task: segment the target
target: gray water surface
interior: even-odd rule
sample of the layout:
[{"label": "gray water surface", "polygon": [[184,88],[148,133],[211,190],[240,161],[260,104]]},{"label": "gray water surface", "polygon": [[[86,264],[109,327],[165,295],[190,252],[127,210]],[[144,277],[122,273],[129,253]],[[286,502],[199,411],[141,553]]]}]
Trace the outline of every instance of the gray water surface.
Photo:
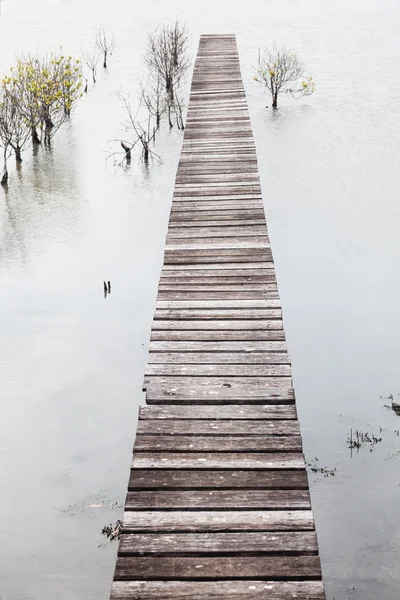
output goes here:
[{"label": "gray water surface", "polygon": [[[397,0],[273,1],[204,0],[200,3],[152,0],[142,3],[125,0],[2,0],[0,23],[0,73],[6,72],[19,52],[50,52],[62,45],[64,52],[76,54],[93,47],[95,28],[100,25],[115,33],[118,42],[107,73],[100,71],[97,85],[82,100],[71,122],[56,136],[51,153],[26,151],[20,172],[12,166],[8,192],[0,191],[0,502],[0,596],[2,600],[107,599],[113,572],[116,548],[101,536],[101,526],[119,518],[124,500],[146,356],[181,137],[177,131],[162,133],[156,146],[164,161],[146,170],[135,161],[129,171],[105,162],[111,139],[118,137],[124,113],[114,91],[138,93],[147,34],[161,21],[180,17],[192,31],[192,55],[196,52],[199,33],[236,33],[256,142],[266,210],[282,302],[307,460],[337,471],[335,477],[309,476],[328,598],[339,600],[397,600],[400,596],[399,542],[400,458],[392,454],[400,448],[400,419],[386,409],[380,396],[399,392],[400,323],[399,319],[400,145],[400,8]],[[317,83],[316,95],[298,102],[284,97],[278,113],[264,107],[271,102],[251,78],[258,47],[275,41],[300,51]],[[371,453],[367,446],[351,457],[345,443],[351,428],[379,434],[383,439]],[[113,293],[104,301],[103,280],[111,280]]]}]

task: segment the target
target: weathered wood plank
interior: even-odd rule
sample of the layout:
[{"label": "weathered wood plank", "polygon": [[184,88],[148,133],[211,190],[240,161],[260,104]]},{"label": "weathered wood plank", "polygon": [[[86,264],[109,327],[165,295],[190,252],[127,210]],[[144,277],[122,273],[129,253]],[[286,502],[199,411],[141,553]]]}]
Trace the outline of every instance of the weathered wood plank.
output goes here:
[{"label": "weathered wood plank", "polygon": [[258,226],[237,227],[233,226],[217,227],[219,226],[211,227],[203,227],[199,226],[191,229],[189,232],[187,228],[175,228],[169,231],[168,234],[167,239],[173,240],[186,239],[192,239],[193,236],[204,239],[211,238],[220,238],[222,237],[227,238],[234,237],[239,238],[256,236],[260,234],[267,236],[265,228]]},{"label": "weathered wood plank", "polygon": [[231,332],[235,330],[257,331],[272,330],[283,330],[283,324],[281,319],[264,320],[266,319],[258,320],[254,319],[248,320],[241,319],[223,320],[212,319],[190,320],[164,320],[156,319],[153,324],[153,331],[166,330],[195,330],[199,331],[208,330],[216,331],[229,329]]},{"label": "weathered wood plank", "polygon": [[[252,342],[259,341],[285,341],[284,330],[261,329],[257,330],[233,330],[233,328],[229,330],[208,330],[204,331],[198,330],[153,330],[151,336],[151,341],[217,341],[221,342],[232,341],[248,341]],[[166,296],[160,293],[158,298],[163,298]]]},{"label": "weathered wood plank", "polygon": [[224,363],[210,364],[183,364],[160,363],[156,364],[149,364],[146,369],[145,374],[145,380],[151,380],[152,377],[167,376],[183,376],[187,377],[191,376],[196,377],[200,376],[213,377],[278,377],[291,377],[291,368],[289,364],[228,364]]},{"label": "weathered wood plank", "polygon": [[235,238],[232,237],[228,238],[194,238],[190,240],[186,238],[182,240],[171,239],[167,236],[166,250],[178,250],[180,251],[186,249],[190,250],[193,249],[212,249],[216,251],[221,248],[229,249],[244,248],[270,248],[268,236],[257,236],[253,238],[249,237]]},{"label": "weathered wood plank", "polygon": [[287,346],[285,341],[176,341],[150,341],[150,352],[215,352],[243,352],[247,353],[260,352],[287,352]]},{"label": "weathered wood plank", "polygon": [[217,405],[183,406],[179,407],[173,406],[139,406],[139,420],[144,419],[192,420],[193,419],[217,420],[221,422],[224,420],[264,420],[277,419],[282,420],[297,419],[296,408],[292,405],[265,405],[256,406],[243,404],[239,406],[231,405],[221,406]]},{"label": "weathered wood plank", "polygon": [[178,229],[185,228],[210,227],[233,227],[231,226],[239,227],[254,226],[252,225],[260,226],[265,225],[265,217],[258,216],[251,218],[234,218],[222,220],[214,219],[209,217],[205,220],[201,220],[201,222],[193,221],[170,221],[169,226],[169,231],[173,232],[175,227]]},{"label": "weathered wood plank", "polygon": [[308,484],[307,473],[305,469],[301,470],[214,470],[210,469],[204,470],[167,469],[161,470],[145,469],[147,470],[131,470],[129,490],[151,490],[184,489],[191,491],[204,489],[208,490],[223,489],[243,489],[247,490],[256,489],[299,489],[308,490]]},{"label": "weathered wood plank", "polygon": [[220,469],[224,470],[229,469],[233,469],[237,470],[244,469],[260,469],[264,470],[269,469],[305,469],[305,464],[302,454],[293,452],[287,453],[218,453],[196,452],[191,453],[179,452],[171,453],[153,452],[149,453],[142,452],[133,454],[132,465],[131,469]]},{"label": "weathered wood plank", "polygon": [[[183,292],[230,292],[271,292],[277,292],[277,284],[272,282],[260,283],[236,283],[238,284],[230,283],[225,285],[223,284],[219,285],[217,279],[214,284],[211,282],[202,286],[202,282],[182,284],[164,283],[159,283],[159,293],[165,294],[168,292],[178,293]],[[183,259],[181,262],[184,263]]]},{"label": "weathered wood plank", "polygon": [[211,403],[216,404],[250,404],[254,403],[263,404],[294,404],[294,396],[293,389],[288,386],[288,378],[285,378],[285,388],[278,378],[232,377],[219,378],[197,377],[195,381],[193,377],[176,377],[164,378],[160,377],[147,386],[146,400],[148,404],[207,404]]},{"label": "weathered wood plank", "polygon": [[256,289],[260,286],[265,287],[265,285],[276,284],[275,274],[272,272],[259,276],[249,274],[249,275],[242,277],[240,275],[222,276],[218,277],[214,275],[210,276],[203,276],[200,281],[197,276],[191,277],[185,276],[181,273],[177,278],[172,276],[166,277],[162,276],[160,279],[160,287],[183,286],[187,286],[190,288],[194,286],[202,286],[206,289],[212,289],[213,286],[229,286],[229,289],[237,287],[249,289],[249,284]]},{"label": "weathered wood plank", "polygon": [[276,553],[301,554],[317,554],[317,542],[315,532],[264,532],[238,533],[158,534],[124,534],[119,547],[119,556],[166,556],[171,555],[175,556],[230,555],[267,555]]},{"label": "weathered wood plank", "polygon": [[172,491],[164,490],[138,491],[128,492],[125,505],[125,510],[170,510],[174,509],[189,510],[251,510],[255,509],[272,510],[289,510],[310,509],[309,490],[225,490],[216,489],[211,491],[205,490],[184,490]]},{"label": "weathered wood plank", "polygon": [[[240,210],[238,209],[226,211],[216,209],[212,210],[195,212],[195,211],[178,212],[171,214],[170,223],[177,223],[179,227],[182,227],[184,223],[192,221],[197,226],[201,223],[204,227],[204,221],[209,222],[221,222],[225,221],[231,224],[235,225],[235,221],[239,221],[246,220],[254,222],[257,220],[262,222],[264,217],[264,213],[262,209],[245,210],[247,209]],[[252,261],[251,260],[250,256],[247,261],[248,262]],[[248,254],[247,251],[244,255]]]},{"label": "weathered wood plank", "polygon": [[209,579],[231,578],[242,579],[286,579],[319,578],[321,574],[319,558],[314,556],[284,556],[275,557],[270,556],[258,557],[202,557],[201,559],[188,557],[129,557],[117,558],[115,580],[131,579],[133,575],[136,580],[152,580]]},{"label": "weathered wood plank", "polygon": [[184,435],[233,436],[300,436],[300,430],[298,420],[277,421],[259,420],[194,420],[196,419],[171,421],[156,419],[146,419],[144,420],[139,420],[137,427],[137,434],[168,436]]},{"label": "weathered wood plank", "polygon": [[299,531],[314,530],[314,522],[311,510],[282,511],[278,510],[269,511],[265,510],[235,511],[226,510],[222,511],[181,511],[176,510],[172,511],[125,511],[123,521],[123,529],[125,533],[134,532],[221,532],[260,531]]},{"label": "weathered wood plank", "polygon": [[203,249],[166,250],[165,255],[165,264],[185,264],[208,263],[255,262],[259,262],[263,261],[267,262],[272,259],[271,248],[236,248],[229,249],[222,248],[217,251],[213,250]]},{"label": "weathered wood plank", "polygon": [[[246,290],[224,291],[215,291],[208,289],[202,292],[196,291],[182,291],[178,292],[166,291],[159,291],[157,298],[159,300],[169,301],[202,300],[247,300],[278,299],[279,297],[277,289],[267,290]],[[201,266],[205,266],[203,262]]]},{"label": "weathered wood plank", "polygon": [[233,353],[225,352],[186,352],[150,352],[148,362],[149,365],[157,364],[188,365],[186,364],[205,365],[213,365],[228,364],[232,366],[239,365],[248,365],[250,364],[257,365],[280,364],[291,365],[291,360],[288,354],[284,352],[276,352],[278,353],[268,352],[257,353],[249,352],[237,352]]},{"label": "weathered wood plank", "polygon": [[326,600],[322,581],[303,581],[291,582],[257,581],[253,580],[241,581],[223,581],[216,581],[117,581],[113,583],[111,600],[170,600],[255,600]]},{"label": "weathered wood plank", "polygon": [[198,435],[173,435],[165,436],[144,434],[142,435],[137,435],[134,446],[134,452],[167,452],[186,452],[190,453],[197,452],[235,453],[274,452],[302,452],[302,447],[301,438],[298,436],[273,436],[269,435],[259,436],[254,435],[248,436],[236,436],[226,435],[222,436]]},{"label": "weathered wood plank", "polygon": [[157,301],[156,306],[157,310],[162,309],[211,309],[219,310],[224,309],[243,309],[247,310],[258,309],[280,309],[280,298],[265,298],[267,299],[255,300],[224,300],[220,301],[216,300],[192,301]]},{"label": "weathered wood plank", "polygon": [[279,309],[248,309],[244,308],[238,309],[214,309],[200,308],[182,309],[176,308],[162,309],[157,307],[153,320],[179,320],[184,321],[203,320],[217,320],[226,319],[230,321],[235,320],[253,320],[258,321],[263,320],[282,319],[282,311]]}]

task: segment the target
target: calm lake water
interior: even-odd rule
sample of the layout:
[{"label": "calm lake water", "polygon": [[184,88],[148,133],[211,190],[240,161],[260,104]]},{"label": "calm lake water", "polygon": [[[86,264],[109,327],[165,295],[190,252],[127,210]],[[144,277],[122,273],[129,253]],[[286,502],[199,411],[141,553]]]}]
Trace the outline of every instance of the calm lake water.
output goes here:
[{"label": "calm lake water", "polygon": [[[20,51],[48,53],[61,45],[66,53],[78,54],[93,47],[95,27],[104,26],[118,38],[107,74],[100,71],[97,85],[82,100],[71,123],[57,134],[51,153],[26,151],[20,172],[12,166],[8,193],[0,189],[0,505],[0,597],[4,600],[43,600],[108,599],[117,547],[101,537],[101,526],[119,518],[124,500],[150,330],[181,137],[177,131],[162,133],[156,146],[164,162],[145,171],[136,161],[128,172],[105,161],[112,139],[118,136],[124,116],[116,90],[129,92],[136,98],[143,73],[141,58],[148,34],[160,21],[178,18],[188,23],[195,55],[199,33],[236,33],[258,152],[265,203],[282,302],[307,461],[337,471],[333,478],[309,473],[328,600],[397,600],[400,596],[400,456],[399,417],[386,409],[380,396],[400,393],[399,263],[400,259],[400,77],[400,8],[398,0],[273,1],[204,0],[199,4],[181,0],[136,2],[125,0],[2,0],[0,23],[0,73],[7,71]],[[278,113],[265,108],[269,101],[251,77],[258,47],[275,41],[300,51],[317,83],[317,94],[300,102],[285,98]],[[383,437],[371,452],[368,445],[351,457],[346,443],[351,427]],[[104,301],[103,280],[111,280],[113,293]]]}]

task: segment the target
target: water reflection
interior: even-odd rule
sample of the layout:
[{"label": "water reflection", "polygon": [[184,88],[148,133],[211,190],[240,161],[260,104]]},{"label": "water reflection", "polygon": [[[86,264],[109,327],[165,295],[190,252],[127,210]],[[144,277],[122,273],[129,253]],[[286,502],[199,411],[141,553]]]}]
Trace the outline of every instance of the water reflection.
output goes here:
[{"label": "water reflection", "polygon": [[84,229],[84,212],[86,204],[80,193],[78,182],[76,164],[76,147],[72,127],[67,127],[63,133],[62,143],[51,148],[39,147],[32,154],[28,151],[24,153],[24,161],[11,175],[8,187],[4,189],[4,217],[1,224],[2,232],[0,239],[0,272],[13,271],[27,272],[30,261],[36,259],[39,254],[44,253],[51,245],[66,242],[74,245]]}]

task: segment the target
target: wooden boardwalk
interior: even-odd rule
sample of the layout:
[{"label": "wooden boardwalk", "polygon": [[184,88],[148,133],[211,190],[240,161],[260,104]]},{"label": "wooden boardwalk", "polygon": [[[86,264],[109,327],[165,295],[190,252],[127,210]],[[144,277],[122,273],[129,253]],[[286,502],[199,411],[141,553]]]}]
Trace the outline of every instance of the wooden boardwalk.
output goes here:
[{"label": "wooden boardwalk", "polygon": [[201,36],[193,77],[187,123],[171,211],[164,264],[160,281],[145,381],[147,406],[140,408],[124,521],[111,596],[113,600],[207,600],[289,600],[321,600],[325,598],[294,395],[279,298],[260,189],[255,148],[241,75],[235,36]]}]

